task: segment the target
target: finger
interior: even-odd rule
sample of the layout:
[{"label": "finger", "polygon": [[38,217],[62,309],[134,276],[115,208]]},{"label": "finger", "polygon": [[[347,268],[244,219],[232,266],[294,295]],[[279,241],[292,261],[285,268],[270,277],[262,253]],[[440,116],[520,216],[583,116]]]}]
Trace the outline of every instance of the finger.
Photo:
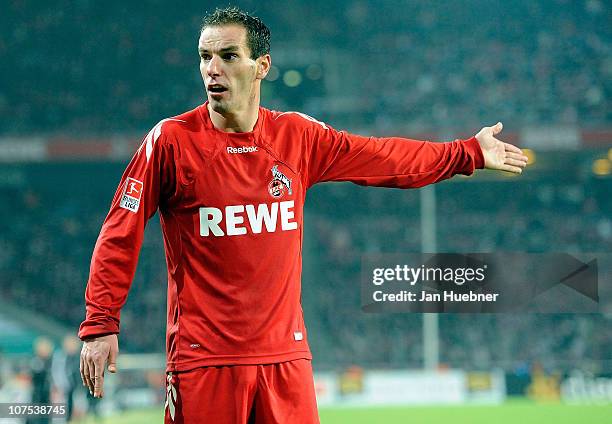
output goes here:
[{"label": "finger", "polygon": [[83,363],[83,375],[86,387],[87,387],[90,392],[92,392],[92,383],[90,379],[89,368],[89,364],[87,359],[85,356]]},{"label": "finger", "polygon": [[510,165],[516,166],[524,168],[527,165],[526,161],[519,160],[510,158],[506,158],[504,162],[505,164]]},{"label": "finger", "polygon": [[94,377],[94,397],[102,397],[103,391],[103,386],[104,380],[103,373],[97,370]]},{"label": "finger", "polygon": [[499,134],[502,130],[503,128],[503,124],[500,122],[497,123],[497,124],[490,128],[492,128],[493,135]]},{"label": "finger", "polygon": [[516,146],[513,145],[509,143],[504,143],[505,150],[511,152],[522,154],[523,154],[522,150]]},{"label": "finger", "polygon": [[117,371],[116,361],[117,359],[118,352],[111,346],[110,352],[109,353],[108,364],[108,368],[109,372],[114,373]]},{"label": "finger", "polygon": [[90,386],[89,386],[91,394],[93,395],[94,393],[95,379],[95,364],[93,359],[91,359],[91,354],[88,362],[89,378]]},{"label": "finger", "polygon": [[105,362],[105,358],[99,353],[97,351],[93,358],[93,375],[92,380],[94,384],[93,389],[93,393],[94,397],[99,397],[102,390],[101,390],[103,382],[103,378]]},{"label": "finger", "polygon": [[508,165],[505,164],[500,167],[500,171],[501,170],[514,173],[517,174],[521,174],[522,172],[522,168],[516,166]]},{"label": "finger", "polygon": [[84,359],[82,355],[80,357],[80,366],[79,366],[81,378],[82,380],[83,386],[87,386],[87,385],[84,372]]},{"label": "finger", "polygon": [[86,386],[87,385],[86,380],[84,369],[85,365],[85,351],[86,347],[84,343],[80,354],[80,362],[79,367],[82,381],[84,386]]},{"label": "finger", "polygon": [[506,157],[514,159],[523,161],[528,162],[529,158],[526,155],[512,152],[506,152]]}]

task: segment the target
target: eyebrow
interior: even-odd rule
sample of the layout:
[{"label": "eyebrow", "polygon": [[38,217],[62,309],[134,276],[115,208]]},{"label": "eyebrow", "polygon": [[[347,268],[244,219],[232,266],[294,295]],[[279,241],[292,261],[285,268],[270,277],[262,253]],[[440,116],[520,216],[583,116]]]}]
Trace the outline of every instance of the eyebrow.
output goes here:
[{"label": "eyebrow", "polygon": [[[239,47],[235,45],[233,45],[221,49],[220,48],[219,53],[231,52],[235,52],[239,51]],[[198,50],[200,53],[205,52],[209,52],[209,50],[205,48],[198,48]]]}]

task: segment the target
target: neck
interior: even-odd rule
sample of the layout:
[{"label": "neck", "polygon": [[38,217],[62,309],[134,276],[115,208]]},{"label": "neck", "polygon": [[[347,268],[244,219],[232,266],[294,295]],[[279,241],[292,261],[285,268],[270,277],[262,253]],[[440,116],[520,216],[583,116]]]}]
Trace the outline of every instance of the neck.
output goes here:
[{"label": "neck", "polygon": [[249,132],[253,131],[258,118],[259,104],[259,100],[256,95],[245,109],[235,112],[223,114],[215,111],[211,108],[210,103],[207,105],[210,118],[215,128],[222,131],[229,132]]}]

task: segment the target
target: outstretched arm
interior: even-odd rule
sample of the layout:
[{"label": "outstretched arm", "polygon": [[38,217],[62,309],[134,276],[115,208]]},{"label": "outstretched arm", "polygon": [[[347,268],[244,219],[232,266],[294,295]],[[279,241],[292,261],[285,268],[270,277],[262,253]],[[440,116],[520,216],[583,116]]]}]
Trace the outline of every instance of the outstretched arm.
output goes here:
[{"label": "outstretched arm", "polygon": [[478,141],[483,153],[484,159],[484,164],[486,169],[500,170],[519,174],[522,173],[522,169],[526,167],[528,159],[523,153],[521,149],[511,144],[502,141],[494,137],[502,131],[503,127],[503,123],[499,122],[496,125],[482,128],[475,137]]},{"label": "outstretched arm", "polygon": [[417,188],[449,178],[456,174],[471,175],[475,169],[486,168],[520,173],[527,163],[527,158],[518,147],[503,142],[493,137],[501,131],[501,122],[495,126],[483,128],[477,135],[465,140],[456,140],[444,143],[415,140],[398,137],[365,137],[336,130],[325,124],[310,118],[307,134],[309,150],[303,155],[307,188],[319,182],[330,181],[348,181],[362,185],[404,188]]}]

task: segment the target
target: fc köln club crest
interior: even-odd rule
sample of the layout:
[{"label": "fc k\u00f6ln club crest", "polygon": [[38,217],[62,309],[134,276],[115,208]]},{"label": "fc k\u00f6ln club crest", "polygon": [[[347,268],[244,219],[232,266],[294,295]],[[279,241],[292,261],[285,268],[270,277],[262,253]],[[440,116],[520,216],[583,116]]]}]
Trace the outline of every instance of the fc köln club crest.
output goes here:
[{"label": "fc k\u00f6ln club crest", "polygon": [[282,198],[286,191],[288,191],[289,195],[293,194],[291,186],[292,180],[285,175],[279,170],[277,165],[274,165],[271,170],[273,178],[268,185],[268,190],[270,194],[273,198]]}]

